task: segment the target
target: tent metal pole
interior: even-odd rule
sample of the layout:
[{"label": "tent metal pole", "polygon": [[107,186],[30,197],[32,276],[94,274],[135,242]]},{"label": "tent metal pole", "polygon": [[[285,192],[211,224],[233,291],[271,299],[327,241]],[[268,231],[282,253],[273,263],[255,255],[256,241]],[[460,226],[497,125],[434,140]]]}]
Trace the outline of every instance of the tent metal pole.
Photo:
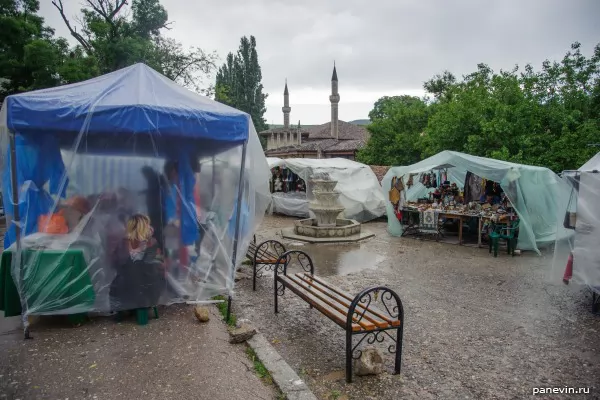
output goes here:
[{"label": "tent metal pole", "polygon": [[17,169],[16,138],[14,132],[9,132],[9,141],[11,161],[10,169],[11,171],[11,193],[13,209],[13,218],[12,222],[15,227],[16,249],[13,255],[11,265],[16,262],[19,267],[18,289],[21,305],[22,320],[25,339],[31,339],[28,319],[26,311],[26,303],[24,299],[22,291],[24,279],[24,270],[21,265],[21,227],[19,207],[19,190]]},{"label": "tent metal pole", "polygon": [[[239,239],[240,231],[241,213],[241,209],[242,197],[244,189],[244,178],[245,166],[247,147],[247,140],[243,145],[239,179],[238,192],[238,196],[236,208],[237,208],[236,215],[234,240],[233,244],[232,261],[232,266],[231,281],[233,282],[235,278],[236,261],[237,257],[237,251]],[[230,293],[228,299],[228,305],[227,310],[226,321],[229,322],[231,313],[231,306],[232,298]]]},{"label": "tent metal pole", "polygon": [[17,168],[16,141],[14,132],[10,132],[9,135],[10,144],[11,164],[11,189],[12,193],[13,215],[13,223],[15,223],[16,242],[17,252],[21,251],[20,250],[20,238],[21,234],[20,219],[18,203],[18,193]]}]

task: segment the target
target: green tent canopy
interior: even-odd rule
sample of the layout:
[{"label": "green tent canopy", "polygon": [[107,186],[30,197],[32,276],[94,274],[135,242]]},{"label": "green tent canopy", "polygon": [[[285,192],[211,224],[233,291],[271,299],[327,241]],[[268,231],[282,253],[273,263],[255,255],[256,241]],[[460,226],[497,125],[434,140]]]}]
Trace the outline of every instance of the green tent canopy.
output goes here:
[{"label": "green tent canopy", "polygon": [[[475,156],[453,151],[444,151],[410,166],[392,167],[385,176],[382,183],[384,190],[389,189],[393,177],[401,177],[410,174],[417,174],[432,170],[442,165],[452,165],[448,170],[450,180],[457,183],[462,187],[468,171],[485,179],[498,182],[513,205],[521,220],[518,243],[519,249],[536,251],[539,255],[539,248],[555,241],[557,229],[557,210],[569,193],[569,189],[564,182],[552,171],[546,168],[519,164]],[[400,236],[403,231],[400,223],[395,216],[392,204],[386,201],[388,220],[388,231],[394,236]]]}]

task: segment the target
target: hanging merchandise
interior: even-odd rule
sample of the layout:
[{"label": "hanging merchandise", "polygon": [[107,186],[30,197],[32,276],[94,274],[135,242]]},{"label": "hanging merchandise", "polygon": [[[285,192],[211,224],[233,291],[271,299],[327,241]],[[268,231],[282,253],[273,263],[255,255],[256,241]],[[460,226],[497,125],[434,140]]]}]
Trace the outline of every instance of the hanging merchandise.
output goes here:
[{"label": "hanging merchandise", "polygon": [[395,207],[400,201],[401,194],[399,189],[398,191],[397,183],[399,179],[397,177],[393,177],[392,180],[392,186],[389,192],[389,200]]},{"label": "hanging merchandise", "polygon": [[413,174],[410,174],[406,185],[409,189],[412,187],[414,183],[413,182]]}]

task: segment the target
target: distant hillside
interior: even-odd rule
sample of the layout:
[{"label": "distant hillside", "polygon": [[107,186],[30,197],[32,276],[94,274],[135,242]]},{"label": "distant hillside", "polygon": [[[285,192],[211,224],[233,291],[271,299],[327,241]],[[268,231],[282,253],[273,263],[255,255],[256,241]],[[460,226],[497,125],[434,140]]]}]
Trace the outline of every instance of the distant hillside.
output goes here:
[{"label": "distant hillside", "polygon": [[368,119],[359,119],[357,120],[349,121],[349,123],[357,125],[367,125],[371,123],[372,122]]}]

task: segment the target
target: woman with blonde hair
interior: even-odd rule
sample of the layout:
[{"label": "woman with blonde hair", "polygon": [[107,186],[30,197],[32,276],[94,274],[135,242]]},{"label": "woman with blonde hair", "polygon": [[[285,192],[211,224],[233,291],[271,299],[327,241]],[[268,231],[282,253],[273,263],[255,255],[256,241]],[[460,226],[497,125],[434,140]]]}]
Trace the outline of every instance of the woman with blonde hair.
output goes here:
[{"label": "woman with blonde hair", "polygon": [[118,268],[117,275],[111,285],[110,295],[111,299],[111,307],[113,311],[122,311],[156,306],[165,287],[164,267],[160,249],[156,240],[153,236],[154,232],[149,216],[141,214],[135,214],[127,220],[127,242],[129,253],[129,258],[127,262]]}]

